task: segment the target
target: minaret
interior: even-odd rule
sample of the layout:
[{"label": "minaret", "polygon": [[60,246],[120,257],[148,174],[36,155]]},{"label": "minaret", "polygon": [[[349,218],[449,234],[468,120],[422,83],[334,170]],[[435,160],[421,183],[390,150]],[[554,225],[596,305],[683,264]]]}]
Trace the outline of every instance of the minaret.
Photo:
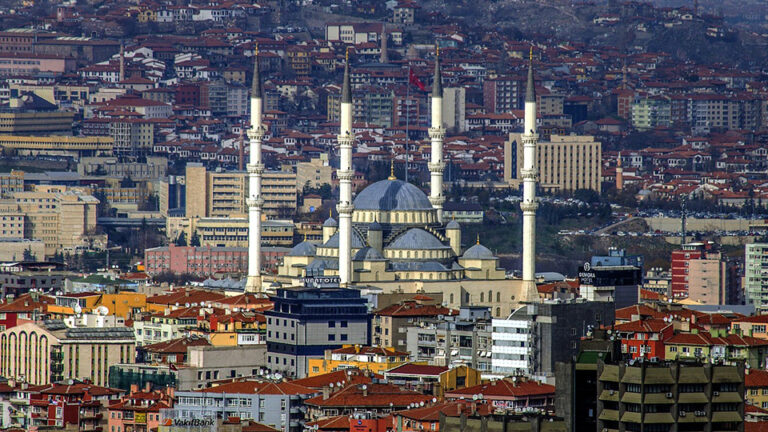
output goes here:
[{"label": "minaret", "polygon": [[340,105],[340,131],[337,137],[340,153],[340,165],[337,174],[339,180],[340,196],[337,208],[339,219],[339,274],[341,287],[346,287],[352,282],[351,261],[352,213],[354,208],[352,201],[352,182],[353,173],[351,164],[352,156],[352,148],[354,137],[352,133],[352,98],[350,86],[349,67],[349,57],[347,51]]},{"label": "minaret", "polygon": [[262,162],[262,142],[264,135],[264,129],[262,123],[263,101],[263,91],[259,71],[258,50],[254,55],[254,74],[252,84],[250,121],[251,127],[248,133],[250,144],[250,162],[247,166],[249,181],[249,195],[247,200],[249,219],[248,268],[248,274],[245,292],[262,292],[261,269],[262,265],[261,242],[261,219],[264,200],[261,195],[261,183],[264,166]]},{"label": "minaret", "polygon": [[119,54],[119,81],[121,82],[125,80],[125,61],[124,46],[121,42]]},{"label": "minaret", "polygon": [[537,175],[536,162],[536,148],[538,137],[536,130],[536,99],[533,75],[533,56],[531,48],[525,103],[524,130],[522,135],[523,149],[523,167],[521,171],[523,182],[523,199],[521,203],[521,208],[523,212],[523,249],[522,286],[523,301],[532,302],[537,302],[539,298],[535,278],[535,264],[536,210],[538,206],[536,198],[536,179]]},{"label": "minaret", "polygon": [[380,45],[380,63],[385,64],[389,63],[388,56],[388,38],[386,28],[386,23],[382,24],[382,29]]},{"label": "minaret", "polygon": [[616,186],[617,191],[622,191],[623,189],[623,169],[622,165],[621,152],[619,152],[618,156],[615,176]]},{"label": "minaret", "polygon": [[431,102],[431,126],[428,132],[431,140],[431,157],[428,166],[431,178],[429,199],[433,206],[437,211],[438,221],[442,223],[443,215],[443,204],[445,200],[443,193],[443,173],[445,166],[443,159],[443,143],[445,132],[443,125],[442,109],[443,95],[439,57],[439,47],[436,52],[434,78],[433,78]]}]

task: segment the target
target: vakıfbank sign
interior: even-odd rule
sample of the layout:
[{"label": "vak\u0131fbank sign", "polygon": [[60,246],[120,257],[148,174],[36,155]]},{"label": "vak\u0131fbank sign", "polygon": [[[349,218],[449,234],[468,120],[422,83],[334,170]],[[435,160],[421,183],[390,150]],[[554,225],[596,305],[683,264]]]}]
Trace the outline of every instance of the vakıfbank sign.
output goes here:
[{"label": "vak\u0131fbank sign", "polygon": [[158,428],[158,432],[215,432],[218,428],[217,416],[215,412],[192,412],[186,411],[186,415],[181,414],[183,412],[173,409],[162,410],[162,419]]}]

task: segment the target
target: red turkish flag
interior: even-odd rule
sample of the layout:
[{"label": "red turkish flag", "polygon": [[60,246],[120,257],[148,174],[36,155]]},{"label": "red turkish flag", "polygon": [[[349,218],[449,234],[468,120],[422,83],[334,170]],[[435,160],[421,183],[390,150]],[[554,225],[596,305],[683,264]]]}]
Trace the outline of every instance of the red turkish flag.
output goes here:
[{"label": "red turkish flag", "polygon": [[413,70],[409,69],[409,83],[417,87],[422,91],[426,91],[426,88],[423,82],[420,81],[413,71]]}]

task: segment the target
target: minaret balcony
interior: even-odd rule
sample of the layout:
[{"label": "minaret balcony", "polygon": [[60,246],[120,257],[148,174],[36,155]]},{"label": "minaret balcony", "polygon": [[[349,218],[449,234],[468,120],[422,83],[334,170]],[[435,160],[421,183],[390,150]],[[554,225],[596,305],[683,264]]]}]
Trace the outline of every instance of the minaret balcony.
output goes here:
[{"label": "minaret balcony", "polygon": [[444,171],[445,167],[445,163],[441,162],[433,162],[435,163],[430,162],[429,164],[428,162],[428,168],[430,172],[437,172],[441,173]]}]

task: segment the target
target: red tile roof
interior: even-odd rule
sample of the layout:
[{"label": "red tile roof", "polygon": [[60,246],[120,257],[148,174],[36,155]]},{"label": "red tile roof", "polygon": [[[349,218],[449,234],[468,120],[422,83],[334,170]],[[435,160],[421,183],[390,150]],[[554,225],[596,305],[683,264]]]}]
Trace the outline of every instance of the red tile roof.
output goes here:
[{"label": "red tile roof", "polygon": [[472,397],[473,395],[482,394],[485,399],[508,399],[523,398],[532,396],[549,395],[554,395],[555,391],[555,386],[534,381],[521,380],[515,381],[503,379],[467,388],[450,391],[445,394],[446,398]]},{"label": "red tile roof", "polygon": [[459,312],[439,305],[424,305],[417,303],[414,301],[405,301],[405,302],[388,306],[375,312],[376,315],[399,317],[427,316],[450,315],[455,315]]},{"label": "red tile roof", "polygon": [[304,386],[289,382],[283,382],[275,383],[271,382],[249,381],[239,381],[219,385],[212,387],[196,391],[203,393],[254,394],[283,395],[307,395],[317,393],[317,391],[313,389]]},{"label": "red tile roof", "polygon": [[392,369],[386,372],[385,375],[395,374],[398,375],[415,375],[434,376],[438,376],[450,368],[443,366],[423,365],[408,363]]},{"label": "red tile roof", "polygon": [[768,371],[762,370],[751,369],[747,369],[747,372],[745,372],[745,385],[747,388],[754,387],[762,387],[760,388],[768,387]]},{"label": "red tile roof", "polygon": [[339,383],[343,386],[351,384],[367,384],[372,382],[372,377],[382,377],[374,374],[367,374],[358,369],[345,369],[324,374],[291,381],[292,383],[315,389],[320,389],[331,384],[335,386]]},{"label": "red tile roof", "polygon": [[320,407],[347,407],[376,408],[385,408],[393,406],[399,408],[405,407],[412,403],[418,403],[422,402],[427,403],[432,400],[432,396],[425,395],[421,393],[413,391],[403,390],[393,384],[372,383],[368,384],[350,385],[335,393],[330,394],[326,400],[322,395],[305,400],[304,405]]}]

